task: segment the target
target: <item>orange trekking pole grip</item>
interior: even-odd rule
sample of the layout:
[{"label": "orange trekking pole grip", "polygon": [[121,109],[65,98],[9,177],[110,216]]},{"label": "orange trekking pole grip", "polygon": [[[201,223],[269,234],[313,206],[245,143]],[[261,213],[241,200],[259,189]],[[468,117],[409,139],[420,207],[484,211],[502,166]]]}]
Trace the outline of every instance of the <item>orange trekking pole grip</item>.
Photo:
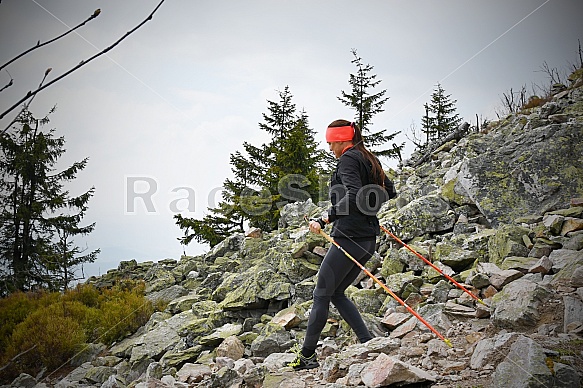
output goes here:
[{"label": "orange trekking pole grip", "polygon": [[[430,330],[438,337],[446,343],[449,347],[453,347],[449,339],[445,338],[422,317],[414,310],[409,306],[398,296],[376,277],[367,269],[360,263],[355,259],[335,241],[327,234],[322,230],[320,229],[319,233],[327,240],[340,250],[352,261],[367,275],[371,278],[396,300],[420,321]],[[307,217],[303,217],[308,221]]]},{"label": "orange trekking pole grip", "polygon": [[391,237],[410,251],[438,272],[445,277],[463,291],[482,304],[485,305],[485,304],[482,300],[472,293],[459,283],[450,276],[445,273],[440,269],[423,256],[421,255],[397,237],[387,229],[380,224],[380,228]]}]

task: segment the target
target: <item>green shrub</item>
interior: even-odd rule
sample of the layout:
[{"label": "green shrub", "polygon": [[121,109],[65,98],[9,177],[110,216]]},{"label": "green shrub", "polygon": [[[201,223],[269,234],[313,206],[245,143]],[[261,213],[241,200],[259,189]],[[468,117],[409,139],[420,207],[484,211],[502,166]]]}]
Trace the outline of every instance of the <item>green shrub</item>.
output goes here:
[{"label": "green shrub", "polygon": [[88,307],[97,307],[99,302],[100,295],[100,291],[92,285],[88,284],[78,284],[75,288],[67,291],[63,297],[66,300],[77,301],[83,304]]},{"label": "green shrub", "polygon": [[35,375],[44,367],[51,371],[65,364],[87,342],[103,343],[109,345],[131,334],[146,323],[156,308],[165,309],[163,305],[154,306],[144,295],[145,286],[144,282],[124,281],[109,289],[97,289],[91,285],[81,285],[62,294],[57,292],[23,293],[16,293],[0,300],[0,366],[10,365],[1,372],[0,381],[8,381],[23,372]]},{"label": "green shrub", "polygon": [[65,316],[69,317],[79,324],[83,330],[85,334],[87,342],[97,341],[99,335],[101,323],[101,311],[95,307],[89,307],[80,302],[75,300],[71,301],[67,301],[63,300],[61,303]]},{"label": "green shrub", "polygon": [[29,314],[27,318],[16,326],[12,333],[6,352],[7,359],[11,359],[17,355],[26,352],[17,358],[11,369],[18,373],[25,372],[34,374],[38,373],[43,366],[51,370],[58,368],[68,361],[78,350],[80,345],[85,342],[86,338],[82,327],[73,317],[65,315],[65,310],[61,304],[57,303],[39,309]]},{"label": "green shrub", "polygon": [[11,335],[15,327],[26,319],[29,314],[42,306],[46,306],[51,304],[58,300],[59,295],[55,293],[41,292],[30,293],[16,292],[7,297],[0,299],[0,360],[2,359],[3,353],[6,349]]},{"label": "green shrub", "polygon": [[123,338],[132,333],[147,322],[154,311],[152,303],[143,296],[143,285],[127,289],[123,285],[103,292],[101,301],[99,307],[101,314],[99,341],[108,345]]}]

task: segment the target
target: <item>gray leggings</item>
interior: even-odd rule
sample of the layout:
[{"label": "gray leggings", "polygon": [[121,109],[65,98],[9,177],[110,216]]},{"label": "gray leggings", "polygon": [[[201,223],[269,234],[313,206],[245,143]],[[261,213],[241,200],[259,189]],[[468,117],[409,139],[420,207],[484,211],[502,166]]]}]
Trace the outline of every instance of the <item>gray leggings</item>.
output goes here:
[{"label": "gray leggings", "polygon": [[[340,250],[334,246],[331,246],[322,262],[319,272],[316,287],[314,291],[314,297],[312,309],[310,313],[306,335],[304,341],[303,348],[311,353],[316,349],[319,338],[328,318],[330,301],[332,302],[342,317],[354,331],[361,343],[368,342],[372,337],[355,305],[348,299],[344,293],[346,289],[356,279],[361,269],[354,263]],[[356,242],[349,239],[336,237],[335,241],[360,263],[364,265],[374,253],[376,243],[375,239]]]}]

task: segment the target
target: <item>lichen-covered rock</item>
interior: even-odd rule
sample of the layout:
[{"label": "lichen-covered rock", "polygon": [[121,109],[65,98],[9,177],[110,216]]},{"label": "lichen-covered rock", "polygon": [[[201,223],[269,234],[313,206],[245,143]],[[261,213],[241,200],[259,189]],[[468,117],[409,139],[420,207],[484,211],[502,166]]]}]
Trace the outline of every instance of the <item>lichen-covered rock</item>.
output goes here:
[{"label": "lichen-covered rock", "polygon": [[407,285],[411,284],[417,289],[421,287],[423,283],[421,277],[417,276],[411,271],[404,273],[399,273],[391,275],[387,278],[385,283],[388,288],[392,291],[398,295],[402,296],[403,292],[404,292]]},{"label": "lichen-covered rock", "polygon": [[90,368],[85,375],[85,379],[92,383],[97,383],[102,384],[112,375],[116,372],[113,367],[101,366],[95,366]]},{"label": "lichen-covered rock", "polygon": [[169,287],[167,287],[154,292],[149,293],[146,297],[154,303],[159,302],[165,302],[167,303],[175,300],[176,299],[186,295],[189,291],[183,287],[179,285],[172,285]]},{"label": "lichen-covered rock", "polygon": [[167,307],[168,311],[174,314],[192,309],[192,305],[200,300],[200,296],[193,294],[185,295],[177,298],[173,298]]},{"label": "lichen-covered rock", "polygon": [[533,340],[524,336],[520,336],[511,346],[510,350],[505,360],[498,365],[493,375],[492,382],[492,387],[497,388],[523,388],[550,387],[554,386],[554,378],[546,363],[546,356],[543,348]]},{"label": "lichen-covered rock", "polygon": [[456,272],[450,267],[444,264],[439,261],[434,261],[432,264],[440,270],[440,272],[431,266],[427,265],[424,268],[422,274],[422,278],[428,282],[433,284],[437,283],[444,278],[444,274],[450,276],[454,276]]},{"label": "lichen-covered rock", "polygon": [[474,251],[464,249],[457,245],[454,245],[448,242],[441,242],[437,244],[435,255],[435,259],[457,271],[461,271],[470,265],[479,258],[478,254]]},{"label": "lichen-covered rock", "polygon": [[[405,264],[408,270],[413,271],[422,271],[427,264],[415,254],[405,247],[399,248],[399,261]],[[429,253],[428,249],[426,247],[415,244],[408,244],[410,248],[414,250],[418,253],[424,257],[428,257]]]},{"label": "lichen-covered rock", "polygon": [[200,345],[196,345],[187,349],[179,350],[171,350],[164,354],[160,361],[161,364],[166,368],[179,368],[187,363],[196,361],[199,356],[203,351],[203,347]]},{"label": "lichen-covered rock", "polygon": [[252,342],[250,350],[255,357],[266,357],[272,353],[280,353],[284,352],[293,346],[293,343],[289,332],[279,325],[268,323],[262,330],[259,336]]},{"label": "lichen-covered rock", "polygon": [[287,204],[280,209],[280,218],[278,222],[278,228],[294,227],[298,227],[305,224],[303,217],[306,216],[310,217],[315,216],[319,217],[322,214],[315,214],[318,213],[322,213],[325,209],[320,208],[313,203],[311,199],[307,199],[309,200],[297,202]]},{"label": "lichen-covered rock", "polygon": [[291,284],[285,279],[271,268],[263,266],[256,266],[242,273],[229,275],[217,289],[213,295],[218,295],[219,290],[225,290],[225,294],[224,298],[220,303],[221,309],[230,310],[248,309],[266,307],[270,300],[285,300],[291,298]]},{"label": "lichen-covered rock", "polygon": [[537,126],[527,120],[526,122],[516,121],[514,125],[502,126],[496,131],[484,136],[479,145],[480,149],[474,157],[465,159],[460,168],[457,178],[467,194],[486,217],[491,225],[496,226],[509,222],[524,214],[542,214],[550,209],[568,206],[571,197],[583,192],[583,167],[580,162],[580,158],[574,158],[570,155],[583,155],[583,149],[583,126],[580,121],[570,121],[566,123]]},{"label": "lichen-covered rock", "polygon": [[213,249],[204,256],[205,260],[212,261],[218,257],[227,256],[227,252],[235,252],[239,250],[243,241],[245,237],[243,233],[236,233],[226,238],[218,244],[213,247]]},{"label": "lichen-covered rock", "polygon": [[238,324],[234,324],[228,323],[216,329],[210,334],[199,339],[199,343],[204,346],[216,346],[222,343],[224,339],[229,337],[239,335],[242,331],[242,325]]},{"label": "lichen-covered rock", "polygon": [[401,239],[407,241],[415,237],[421,236],[428,233],[434,233],[446,231],[452,229],[455,223],[456,217],[448,203],[438,195],[432,194],[415,199],[397,211],[395,215],[387,219],[380,220],[381,222],[386,223],[390,226]]},{"label": "lichen-covered rock", "polygon": [[174,274],[170,271],[158,265],[154,265],[145,275],[144,279],[147,283],[146,292],[148,294],[166,289],[174,285],[176,281]]},{"label": "lichen-covered rock", "polygon": [[492,317],[494,324],[500,327],[522,330],[535,326],[538,321],[540,314],[538,310],[540,303],[546,299],[549,293],[547,290],[535,283],[527,280],[518,279],[505,286],[502,291],[496,294],[492,299],[492,308],[493,312]]},{"label": "lichen-covered rock", "polygon": [[493,263],[500,266],[505,258],[511,256],[519,256],[524,257],[528,256],[528,250],[524,244],[522,237],[524,235],[528,235],[530,231],[526,228],[513,225],[502,225],[490,239],[488,244],[489,262]]},{"label": "lichen-covered rock", "polygon": [[359,309],[361,311],[367,313],[376,314],[382,306],[385,298],[386,294],[384,290],[380,288],[374,289],[359,289],[352,287],[348,288],[352,288],[346,292],[346,293]]},{"label": "lichen-covered rock", "polygon": [[386,279],[391,275],[403,272],[405,268],[405,263],[401,262],[400,257],[399,250],[395,248],[391,248],[393,249],[388,249],[385,255],[380,272],[381,276]]}]

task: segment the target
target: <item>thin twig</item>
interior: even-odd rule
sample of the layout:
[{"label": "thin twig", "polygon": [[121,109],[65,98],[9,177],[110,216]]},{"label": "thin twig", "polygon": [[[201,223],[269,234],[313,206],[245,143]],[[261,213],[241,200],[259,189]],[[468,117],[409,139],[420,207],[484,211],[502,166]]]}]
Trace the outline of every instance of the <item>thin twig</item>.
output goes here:
[{"label": "thin twig", "polygon": [[27,54],[39,48],[49,44],[65,36],[79,28],[83,26],[88,22],[96,18],[100,14],[101,10],[97,8],[91,16],[81,23],[75,27],[56,37],[48,41],[41,44],[40,39],[36,45],[23,52],[15,57],[4,64],[0,66],[0,71],[6,67],[15,61]]},{"label": "thin twig", "polygon": [[13,79],[11,78],[8,84],[7,84],[3,87],[0,89],[0,93],[1,92],[9,87],[13,85]]},{"label": "thin twig", "polygon": [[580,62],[579,67],[582,68],[583,68],[583,58],[581,44],[581,42],[578,38],[578,53]]},{"label": "thin twig", "polygon": [[6,72],[10,78],[10,80],[8,84],[6,85],[1,89],[0,88],[0,92],[4,90],[13,85],[13,79],[11,75],[7,69],[5,69]]},{"label": "thin twig", "polygon": [[[0,135],[3,135],[18,119],[23,112],[27,111],[29,107],[33,101],[36,95],[34,95],[23,107],[20,113],[7,125],[5,129],[0,132]],[[52,68],[48,68],[45,72],[43,77],[38,87],[41,88],[48,75],[52,70]]]},{"label": "thin twig", "polygon": [[150,15],[139,24],[131,30],[129,31],[114,43],[102,51],[98,53],[86,60],[83,60],[77,65],[45,85],[33,91],[29,91],[28,93],[12,106],[5,111],[0,115],[0,119],[4,118],[7,114],[13,110],[25,101],[53,84],[67,76],[93,60],[106,53],[112,49],[142,26],[147,22],[152,19],[154,14],[164,2],[166,0],[161,0],[154,10],[150,14]]},{"label": "thin twig", "polygon": [[16,359],[27,353],[31,351],[37,347],[37,343],[30,348],[18,354],[11,359],[9,361],[7,364],[1,367],[0,366],[0,371],[4,370],[5,369],[11,365]]}]

